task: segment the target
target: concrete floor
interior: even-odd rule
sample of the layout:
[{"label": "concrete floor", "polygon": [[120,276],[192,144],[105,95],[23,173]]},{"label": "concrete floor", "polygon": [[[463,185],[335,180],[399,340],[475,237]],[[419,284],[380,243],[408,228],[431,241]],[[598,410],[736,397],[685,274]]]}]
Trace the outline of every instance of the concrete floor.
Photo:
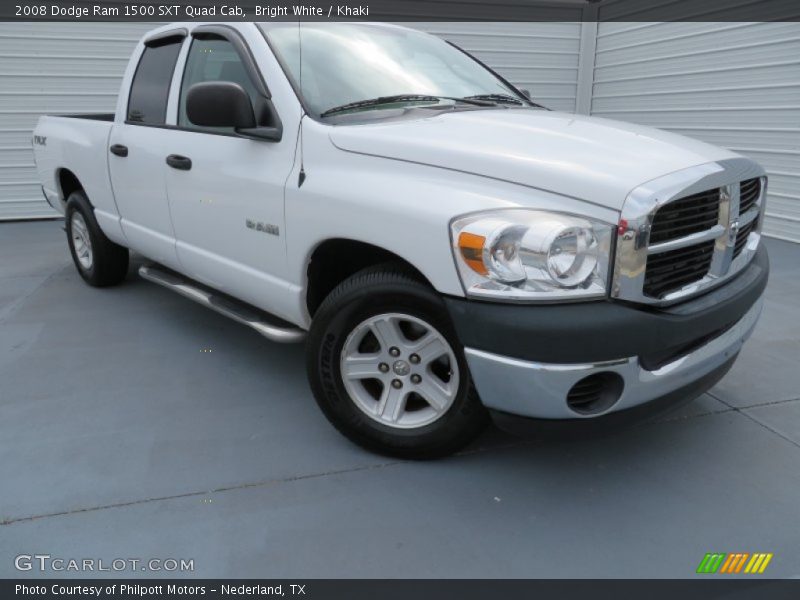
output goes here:
[{"label": "concrete floor", "polygon": [[706,552],[774,552],[767,575],[786,578],[800,573],[800,246],[769,240],[773,270],[762,320],[730,374],[713,391],[666,419],[604,439],[564,443],[525,441],[491,430],[463,454],[439,462],[415,463],[389,460],[356,448],[330,427],[313,402],[304,374],[303,347],[274,345],[241,326],[133,275],[120,287],[98,291],[83,284],[71,264],[59,221],[0,225],[0,578],[24,575],[14,570],[13,558],[20,553],[44,553],[64,558],[194,558],[195,577],[690,577]]}]

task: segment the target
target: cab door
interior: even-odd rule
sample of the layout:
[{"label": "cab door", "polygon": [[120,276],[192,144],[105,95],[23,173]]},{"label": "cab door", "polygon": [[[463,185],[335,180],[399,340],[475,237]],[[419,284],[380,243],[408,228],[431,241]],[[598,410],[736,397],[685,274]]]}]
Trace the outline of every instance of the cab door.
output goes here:
[{"label": "cab door", "polygon": [[179,267],[175,246],[175,234],[169,211],[166,182],[166,166],[164,160],[164,147],[169,131],[166,127],[167,107],[175,67],[186,33],[168,33],[146,41],[135,70],[127,98],[122,98],[117,120],[109,138],[108,157],[110,178],[121,219],[121,226],[130,247],[151,259],[174,268]]},{"label": "cab door", "polygon": [[196,127],[188,119],[186,113],[186,96],[189,88],[196,83],[214,81],[231,81],[242,85],[257,107],[259,94],[266,89],[266,82],[253,80],[261,76],[243,40],[235,30],[211,26],[195,28],[187,56],[178,98],[177,126],[171,133],[168,146],[161,149],[169,167],[166,175],[168,199],[177,239],[177,254],[185,272],[191,277],[278,315],[284,312],[281,308],[287,301],[286,284],[286,252],[284,218],[284,186],[295,161],[296,135],[286,131],[279,142],[249,139],[229,129]]}]

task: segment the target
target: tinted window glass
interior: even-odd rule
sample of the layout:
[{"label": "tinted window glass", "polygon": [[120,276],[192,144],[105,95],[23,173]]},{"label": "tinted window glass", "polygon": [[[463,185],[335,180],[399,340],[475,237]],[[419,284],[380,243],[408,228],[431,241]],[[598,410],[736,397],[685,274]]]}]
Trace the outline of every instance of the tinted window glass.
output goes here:
[{"label": "tinted window glass", "polygon": [[132,82],[129,99],[127,120],[134,123],[161,125],[165,123],[170,84],[181,45],[180,43],[170,43],[154,47],[147,47],[141,58]]},{"label": "tinted window glass", "polygon": [[232,44],[226,40],[216,39],[197,39],[193,41],[188,57],[181,88],[178,121],[179,126],[188,128],[224,132],[233,130],[229,128],[201,128],[191,123],[188,119],[186,113],[186,98],[188,90],[193,84],[210,81],[224,81],[233,82],[241,85],[248,94],[252,102],[257,95],[256,89],[247,73],[246,68]]}]

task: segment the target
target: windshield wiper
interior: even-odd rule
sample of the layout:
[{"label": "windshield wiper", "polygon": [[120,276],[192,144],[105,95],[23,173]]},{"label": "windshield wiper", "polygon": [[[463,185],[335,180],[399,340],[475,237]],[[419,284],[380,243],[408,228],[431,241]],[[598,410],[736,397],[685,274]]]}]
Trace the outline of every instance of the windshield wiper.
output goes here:
[{"label": "windshield wiper", "polygon": [[[495,93],[490,93],[488,94],[483,94],[465,97],[466,99],[483,100],[498,103],[502,103],[518,105],[522,105],[525,103],[520,99],[507,94]],[[535,107],[546,108],[542,105],[532,101],[528,98],[527,103]]]},{"label": "windshield wiper", "polygon": [[505,103],[518,105],[522,105],[524,103],[519,99],[506,94],[494,93],[488,93],[486,94],[480,94],[466,97],[466,99],[475,100],[483,100],[498,103]]},{"label": "windshield wiper", "polygon": [[459,98],[443,96],[437,96],[418,94],[398,94],[400,95],[385,96],[371,99],[352,102],[331,108],[321,113],[319,117],[324,117],[343,112],[356,109],[376,107],[387,104],[392,104],[404,102],[438,102],[441,100],[448,100],[480,106],[491,106],[493,103],[479,98]]}]

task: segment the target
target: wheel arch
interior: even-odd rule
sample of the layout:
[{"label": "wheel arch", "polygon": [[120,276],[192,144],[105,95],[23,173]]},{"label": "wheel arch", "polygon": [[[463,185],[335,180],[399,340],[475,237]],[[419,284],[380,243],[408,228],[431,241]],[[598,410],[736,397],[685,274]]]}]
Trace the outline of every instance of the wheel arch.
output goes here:
[{"label": "wheel arch", "polygon": [[306,263],[306,284],[305,297],[308,314],[312,317],[329,293],[340,283],[352,275],[366,268],[385,263],[393,263],[401,265],[413,276],[433,288],[432,284],[419,269],[406,259],[392,251],[370,243],[348,238],[329,238],[317,244],[311,252]]},{"label": "wheel arch", "polygon": [[76,191],[85,191],[85,188],[76,175],[69,169],[65,167],[62,167],[57,169],[55,178],[58,185],[61,201],[65,203],[71,194]]}]

